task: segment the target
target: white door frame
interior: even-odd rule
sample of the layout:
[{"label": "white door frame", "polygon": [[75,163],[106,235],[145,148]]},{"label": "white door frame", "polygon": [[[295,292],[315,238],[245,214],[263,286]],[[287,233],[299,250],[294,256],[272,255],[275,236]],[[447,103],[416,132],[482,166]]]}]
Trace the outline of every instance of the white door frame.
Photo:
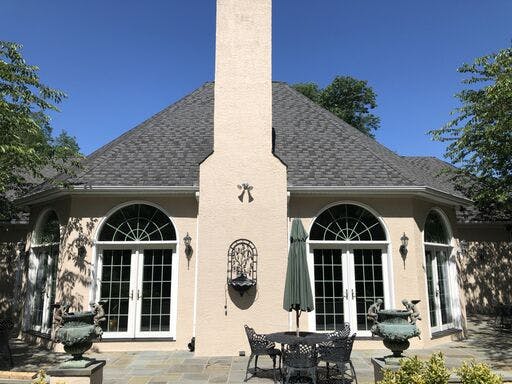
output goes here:
[{"label": "white door frame", "polygon": [[[313,299],[315,299],[314,254],[314,249],[339,249],[342,251],[343,269],[343,284],[344,308],[345,322],[349,322],[353,330],[359,336],[371,336],[371,331],[367,330],[357,330],[357,319],[355,281],[354,259],[353,254],[355,249],[380,249],[382,253],[382,262],[384,289],[384,300],[386,305],[389,306],[394,302],[392,284],[391,286],[392,274],[392,266],[389,257],[389,241],[308,241],[308,267],[312,289]],[[308,314],[308,318],[309,330],[316,333],[316,309]],[[318,331],[321,332],[332,332],[330,331]]]},{"label": "white door frame", "polygon": [[[457,297],[457,290],[453,282],[456,281],[456,266],[451,256],[453,247],[445,244],[431,243],[424,242],[425,261],[425,266],[427,265],[427,251],[430,251],[432,256],[432,282],[434,285],[434,295],[436,319],[439,323],[435,326],[431,326],[430,311],[430,305],[428,295],[428,279],[426,275],[427,271],[427,267],[425,267],[425,278],[427,283],[427,302],[429,322],[431,333],[439,332],[448,329],[454,328],[458,322],[460,310],[453,299]],[[440,251],[444,251],[446,260],[446,271],[447,275],[449,300],[448,299],[447,308],[449,310],[452,321],[445,324],[442,323],[442,319],[440,303],[439,288],[438,263],[438,258],[436,253]]]},{"label": "white door frame", "polygon": [[[126,332],[104,332],[103,339],[142,338],[176,338],[178,284],[179,272],[179,259],[177,250],[178,246],[178,241],[153,241],[151,242],[96,242],[95,249],[96,256],[93,268],[93,283],[91,286],[91,296],[98,302],[101,296],[102,267],[103,253],[104,250],[131,250],[132,254],[130,269],[130,296],[128,314],[128,327]],[[145,249],[168,249],[172,251],[172,262],[170,320],[170,326],[169,331],[163,332],[146,332],[138,331],[140,328],[141,304],[141,298],[143,275],[143,255]]]},{"label": "white door frame", "polygon": [[[36,245],[32,246],[29,258],[30,265],[28,278],[32,286],[32,292],[30,292],[31,297],[29,301],[29,328],[34,331],[43,333],[47,333],[51,332],[51,325],[47,326],[52,313],[51,290],[54,282],[53,269],[57,267],[59,252],[58,253],[59,243]],[[41,266],[41,257],[43,254],[46,259],[46,280],[44,286],[44,293],[42,315],[42,319],[41,324],[33,324],[33,315],[35,308],[35,296],[37,288],[37,277],[39,269]],[[57,249],[57,253],[52,252],[55,246]]]}]

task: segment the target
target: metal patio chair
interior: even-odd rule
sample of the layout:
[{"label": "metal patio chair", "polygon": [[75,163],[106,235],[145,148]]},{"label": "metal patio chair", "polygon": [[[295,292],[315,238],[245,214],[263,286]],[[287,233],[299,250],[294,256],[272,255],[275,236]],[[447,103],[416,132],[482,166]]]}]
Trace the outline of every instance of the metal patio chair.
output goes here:
[{"label": "metal patio chair", "polygon": [[357,384],[357,378],[354,366],[351,360],[351,353],[356,335],[355,332],[352,336],[345,338],[333,339],[330,343],[332,345],[324,345],[319,347],[319,355],[318,360],[326,362],[327,374],[327,379],[329,379],[329,364],[331,363],[335,364],[337,368],[342,374],[344,379],[346,374],[348,374],[349,378]]},{"label": "metal patio chair", "polygon": [[293,344],[289,345],[285,345],[283,352],[283,365],[285,372],[285,377],[284,384],[289,383],[291,376],[297,372],[307,372],[312,380],[313,384],[316,384],[317,376],[317,349],[315,345],[297,344]]},{"label": "metal patio chair", "polygon": [[264,334],[257,334],[253,329],[246,325],[244,325],[246,333],[251,349],[251,354],[247,366],[245,380],[246,382],[248,379],[248,375],[250,364],[253,358],[255,358],[254,371],[254,375],[256,375],[258,369],[257,364],[259,356],[263,355],[267,355],[272,359],[273,363],[273,368],[274,382],[277,382],[276,373],[276,358],[279,358],[279,371],[281,371],[281,351],[275,347],[275,343],[268,340]]}]

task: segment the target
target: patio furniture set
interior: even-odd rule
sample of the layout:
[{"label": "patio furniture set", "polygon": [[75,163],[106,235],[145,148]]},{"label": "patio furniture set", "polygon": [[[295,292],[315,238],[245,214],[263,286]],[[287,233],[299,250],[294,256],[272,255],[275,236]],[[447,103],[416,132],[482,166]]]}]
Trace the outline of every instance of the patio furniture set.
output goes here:
[{"label": "patio furniture set", "polygon": [[[251,350],[251,354],[247,366],[245,381],[248,380],[249,367],[253,358],[255,359],[254,374],[255,376],[259,368],[257,366],[258,356],[265,355],[270,357],[273,362],[273,370],[274,382],[277,382],[276,360],[278,359],[278,369],[283,383],[289,383],[291,377],[297,374],[306,373],[313,383],[316,384],[318,373],[317,369],[320,362],[326,362],[327,378],[329,380],[330,370],[330,364],[334,364],[339,373],[346,379],[357,383],[356,373],[351,358],[352,348],[356,334],[350,335],[350,325],[346,322],[343,328],[330,333],[300,332],[280,332],[268,334],[257,334],[254,329],[245,325],[245,329]],[[276,348],[275,343],[281,344],[281,349]]]}]

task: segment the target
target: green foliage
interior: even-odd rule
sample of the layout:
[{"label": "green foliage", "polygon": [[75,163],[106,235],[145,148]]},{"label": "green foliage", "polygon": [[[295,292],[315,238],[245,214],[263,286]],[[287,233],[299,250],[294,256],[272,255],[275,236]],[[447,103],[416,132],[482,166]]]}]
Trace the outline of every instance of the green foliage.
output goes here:
[{"label": "green foliage", "polygon": [[[416,356],[409,358],[402,359],[400,362],[400,368],[395,372],[387,369],[384,373],[384,378],[377,384],[447,384],[449,380],[451,372],[446,367],[443,354],[439,353],[432,355],[428,361],[422,361]],[[461,379],[462,384],[502,384],[502,379],[491,371],[488,365],[484,364],[476,364],[474,361],[470,363],[464,362],[460,368],[454,371]]]},{"label": "green foliage", "polygon": [[385,371],[383,380],[378,383],[381,384],[447,384],[450,376],[450,372],[445,365],[442,353],[432,355],[428,362],[421,361],[417,356],[406,359],[402,359],[400,362],[400,369],[395,372],[389,370]]},{"label": "green foliage", "polygon": [[380,124],[380,118],[370,113],[370,110],[377,107],[376,100],[376,95],[372,88],[364,80],[360,80],[347,76],[337,76],[326,88],[320,89],[316,83],[301,83],[292,85],[295,89],[354,127],[373,138],[374,136],[373,131],[379,128]]},{"label": "green foliage", "polygon": [[32,384],[46,384],[50,382],[50,378],[46,375],[46,373],[44,369],[40,369],[38,372],[37,376],[32,382]]},{"label": "green foliage", "polygon": [[54,174],[59,172],[70,173],[78,164],[80,158],[78,145],[75,139],[64,132],[55,138],[52,133],[48,111],[58,111],[56,104],[60,103],[66,96],[62,91],[53,89],[40,82],[38,74],[38,67],[26,63],[21,53],[21,45],[15,43],[0,41],[0,216],[10,216],[12,208],[9,204],[10,199],[7,192],[18,194],[36,180],[45,180],[43,169],[52,169]]},{"label": "green foliage", "polygon": [[491,371],[490,367],[486,364],[482,363],[478,363],[478,365],[475,361],[469,362],[471,363],[464,362],[460,368],[455,371],[460,378],[462,384],[500,384],[503,382],[501,377]]},{"label": "green foliage", "polygon": [[430,132],[435,140],[449,143],[445,154],[459,169],[455,171],[453,177],[460,190],[475,201],[476,206],[483,211],[491,212],[502,211],[508,216],[512,215],[512,48],[507,48],[496,53],[478,58],[471,64],[464,64],[457,71],[470,76],[462,81],[467,87],[455,95],[462,105],[453,111],[455,117],[443,127]]}]

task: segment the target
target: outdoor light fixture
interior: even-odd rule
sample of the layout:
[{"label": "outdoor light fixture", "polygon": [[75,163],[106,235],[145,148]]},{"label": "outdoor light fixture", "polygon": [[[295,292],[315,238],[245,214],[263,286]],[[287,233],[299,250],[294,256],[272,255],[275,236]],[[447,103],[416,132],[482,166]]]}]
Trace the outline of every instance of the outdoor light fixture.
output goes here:
[{"label": "outdoor light fixture", "polygon": [[400,245],[399,251],[403,260],[404,264],[404,269],[405,267],[405,262],[408,252],[408,248],[407,250],[409,238],[406,236],[405,231],[400,239],[401,241],[401,247]]},{"label": "outdoor light fixture", "polygon": [[189,269],[190,260],[192,256],[193,250],[191,244],[191,240],[192,240],[188,232],[187,232],[186,236],[183,239],[185,246],[185,254],[187,258],[188,263],[188,267]]}]

